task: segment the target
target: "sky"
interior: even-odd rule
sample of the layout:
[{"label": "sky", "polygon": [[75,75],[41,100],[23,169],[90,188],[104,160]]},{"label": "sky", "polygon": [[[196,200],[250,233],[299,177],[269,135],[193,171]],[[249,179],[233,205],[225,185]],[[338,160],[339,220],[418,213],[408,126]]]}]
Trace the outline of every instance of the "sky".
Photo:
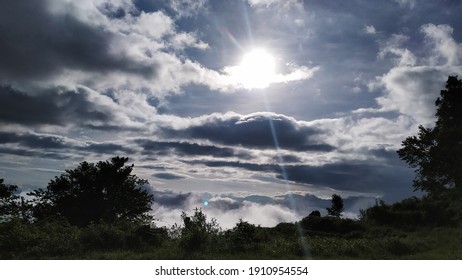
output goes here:
[{"label": "sky", "polygon": [[0,176],[7,183],[18,185],[24,194],[34,189],[45,188],[50,180],[84,161],[95,162],[125,155],[134,166],[133,174],[150,182],[145,188],[155,196],[152,212],[161,227],[179,223],[182,211],[189,213],[200,207],[209,218],[215,218],[223,228],[232,228],[239,219],[264,226],[297,221],[316,209],[325,214],[332,194],[340,194],[345,200],[345,217],[357,217],[359,210],[374,205],[378,198],[390,203],[418,194],[411,189],[414,173],[395,153],[405,138],[416,133],[419,125],[432,126],[435,120],[435,102],[449,75],[462,75],[462,0],[353,0],[349,1],[291,0],[50,0],[39,1],[17,0],[0,2]]}]

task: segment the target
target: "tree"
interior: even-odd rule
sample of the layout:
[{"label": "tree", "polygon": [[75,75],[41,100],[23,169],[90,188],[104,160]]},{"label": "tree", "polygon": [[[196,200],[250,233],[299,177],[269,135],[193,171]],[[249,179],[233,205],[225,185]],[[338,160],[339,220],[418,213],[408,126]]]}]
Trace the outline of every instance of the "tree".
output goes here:
[{"label": "tree", "polygon": [[4,184],[4,179],[0,179],[0,221],[3,219],[15,216],[17,213],[19,208],[19,204],[18,203],[19,197],[16,193],[18,189],[18,187],[14,185],[10,185]]},{"label": "tree", "polygon": [[207,216],[203,213],[201,209],[195,208],[193,216],[188,216],[184,211],[181,216],[181,217],[185,226],[179,230],[181,231],[180,246],[188,253],[192,253],[200,250],[205,249],[211,237],[219,233],[220,229],[216,219],[212,218],[210,222],[207,221]]},{"label": "tree", "polygon": [[321,217],[321,215],[320,211],[316,210],[312,211],[309,215],[309,217]]},{"label": "tree", "polygon": [[344,211],[344,205],[342,197],[336,194],[333,194],[332,197],[331,203],[331,207],[327,208],[328,214],[330,216],[336,217],[340,217],[341,216],[343,211]]},{"label": "tree", "polygon": [[437,120],[434,128],[426,128],[419,125],[419,131],[417,136],[411,136],[405,139],[402,143],[402,148],[397,151],[400,158],[408,163],[410,167],[415,168],[416,175],[413,184],[415,190],[421,190],[434,197],[447,193],[446,190],[452,190],[459,191],[462,187],[462,165],[460,161],[462,158],[462,81],[455,76],[450,76],[447,81],[445,89],[440,91],[440,96],[435,103],[437,110],[436,114]]},{"label": "tree", "polygon": [[46,190],[40,189],[29,194],[35,197],[34,215],[37,220],[52,217],[66,218],[71,224],[81,226],[101,222],[112,223],[118,220],[143,220],[149,217],[147,213],[151,208],[153,196],[142,189],[143,185],[148,184],[146,180],[139,179],[136,175],[131,174],[134,165],[124,166],[128,158],[115,157],[108,161],[101,161],[95,164],[84,161],[75,170],[68,170],[63,174],[50,181]]}]

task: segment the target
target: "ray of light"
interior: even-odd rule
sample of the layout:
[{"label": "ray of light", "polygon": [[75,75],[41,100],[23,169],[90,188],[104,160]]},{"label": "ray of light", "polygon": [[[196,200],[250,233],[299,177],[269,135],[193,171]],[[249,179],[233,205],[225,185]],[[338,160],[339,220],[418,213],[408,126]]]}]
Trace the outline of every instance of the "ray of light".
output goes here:
[{"label": "ray of light", "polygon": [[[293,211],[296,211],[296,203],[288,186],[289,184],[288,175],[283,158],[281,154],[281,150],[277,132],[273,121],[270,117],[268,120],[269,122],[272,136],[274,145],[276,150],[277,158],[278,162],[277,163],[281,170],[281,172],[289,198],[290,206]],[[308,243],[303,234],[303,230],[300,225],[300,223],[296,223],[297,232],[299,237],[305,258],[311,258],[311,256]],[[272,112],[266,94],[263,94],[264,98],[265,104],[267,111]]]}]

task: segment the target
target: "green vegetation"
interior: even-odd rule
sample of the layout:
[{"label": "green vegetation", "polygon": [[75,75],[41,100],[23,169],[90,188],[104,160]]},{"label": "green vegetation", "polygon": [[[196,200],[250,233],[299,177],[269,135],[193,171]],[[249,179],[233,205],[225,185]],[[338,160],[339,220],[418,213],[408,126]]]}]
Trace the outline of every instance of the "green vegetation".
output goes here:
[{"label": "green vegetation", "polygon": [[[308,216],[296,223],[282,223],[272,228],[263,228],[241,220],[230,230],[220,230],[213,220],[209,220],[198,208],[191,218],[183,214],[185,223],[169,229],[129,222],[104,223],[92,224],[82,227],[73,226],[64,220],[41,221],[36,223],[31,223],[18,219],[13,219],[0,224],[0,259],[462,259],[462,230],[456,226],[414,226],[400,227],[383,223],[379,220],[356,220],[327,217]],[[397,215],[401,210],[393,210],[395,205],[379,204],[375,207],[386,207],[389,214]]]},{"label": "green vegetation", "polygon": [[143,189],[144,181],[131,174],[133,166],[124,166],[128,158],[114,158],[110,161],[94,164],[83,162],[74,170],[69,170],[49,183],[47,189],[40,189],[30,194],[35,199],[27,201],[19,195],[17,186],[4,184],[4,180],[0,178],[0,259],[306,259],[462,259],[462,166],[459,160],[462,156],[462,82],[455,77],[449,77],[446,88],[436,102],[438,119],[434,128],[419,128],[419,134],[406,139],[397,154],[417,171],[413,188],[426,192],[422,198],[412,197],[390,205],[380,200],[372,207],[362,210],[358,220],[340,218],[344,209],[343,200],[339,195],[333,195],[331,207],[327,208],[329,216],[322,217],[320,211],[314,211],[297,223],[282,223],[272,228],[260,227],[241,220],[232,229],[222,230],[214,219],[208,219],[201,209],[196,209],[192,215],[182,214],[182,224],[167,228],[156,227],[153,218],[148,215],[153,197]]}]

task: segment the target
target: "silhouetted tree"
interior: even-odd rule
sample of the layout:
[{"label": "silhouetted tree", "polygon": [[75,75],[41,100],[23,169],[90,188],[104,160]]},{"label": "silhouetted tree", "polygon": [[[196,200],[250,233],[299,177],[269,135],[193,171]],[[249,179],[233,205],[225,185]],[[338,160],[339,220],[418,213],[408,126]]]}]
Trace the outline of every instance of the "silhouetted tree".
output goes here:
[{"label": "silhouetted tree", "polygon": [[309,217],[321,217],[321,215],[320,211],[316,210],[312,211],[309,215]]},{"label": "silhouetted tree", "polygon": [[340,195],[334,194],[333,193],[331,203],[331,207],[327,208],[328,214],[330,216],[339,217],[341,216],[343,211],[344,211],[344,205],[343,200]]},{"label": "silhouetted tree", "polygon": [[445,89],[440,91],[440,96],[435,103],[437,110],[436,114],[437,120],[434,128],[426,128],[420,125],[418,135],[406,138],[402,143],[402,148],[397,151],[400,158],[408,163],[412,168],[416,168],[416,175],[413,184],[415,190],[422,190],[432,196],[437,196],[450,189],[458,191],[462,186],[462,166],[461,162],[462,156],[462,81],[455,76],[450,76],[447,81]]},{"label": "silhouetted tree", "polygon": [[14,216],[18,213],[19,205],[18,203],[19,197],[16,193],[18,189],[18,187],[14,185],[10,185],[4,184],[4,179],[0,179],[0,220]]},{"label": "silhouetted tree", "polygon": [[143,220],[149,218],[148,214],[154,197],[141,187],[147,184],[146,180],[139,179],[136,175],[131,174],[134,165],[124,166],[129,158],[115,157],[108,161],[100,161],[95,164],[84,161],[75,170],[68,170],[63,174],[50,181],[46,190],[40,189],[29,194],[36,197],[36,204],[34,208],[34,215],[36,219],[43,219],[49,217],[59,217],[67,219],[72,224],[82,226],[98,222],[112,223],[118,220]]}]

